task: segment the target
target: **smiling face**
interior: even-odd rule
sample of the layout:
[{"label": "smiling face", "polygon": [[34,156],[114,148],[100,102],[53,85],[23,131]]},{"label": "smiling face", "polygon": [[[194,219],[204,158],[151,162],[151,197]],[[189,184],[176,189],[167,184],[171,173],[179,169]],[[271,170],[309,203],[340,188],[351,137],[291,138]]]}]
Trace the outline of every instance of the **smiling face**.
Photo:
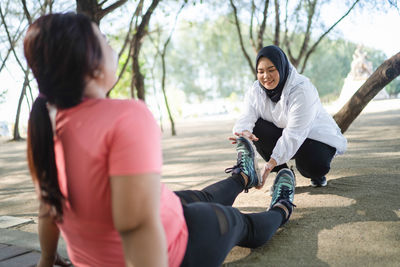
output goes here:
[{"label": "smiling face", "polygon": [[275,66],[269,59],[265,57],[261,57],[258,62],[257,71],[257,78],[258,80],[266,89],[271,90],[275,89],[278,86],[280,78],[279,72]]}]

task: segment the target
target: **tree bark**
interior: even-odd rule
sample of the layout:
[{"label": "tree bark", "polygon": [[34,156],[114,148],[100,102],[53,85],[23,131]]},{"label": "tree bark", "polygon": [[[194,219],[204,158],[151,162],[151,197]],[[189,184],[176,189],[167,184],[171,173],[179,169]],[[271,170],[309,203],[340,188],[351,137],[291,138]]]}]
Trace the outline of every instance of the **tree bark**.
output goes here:
[{"label": "tree bark", "polygon": [[142,43],[143,37],[147,34],[147,30],[151,15],[152,15],[160,0],[153,0],[150,6],[143,17],[141,22],[136,29],[135,33],[132,39],[132,43],[133,43],[131,51],[132,63],[132,69],[131,94],[133,98],[135,94],[134,91],[136,87],[137,98],[141,99],[141,100],[145,101],[144,76],[141,74],[139,60],[139,55]]},{"label": "tree bark", "polygon": [[20,134],[19,129],[19,122],[21,110],[22,103],[24,98],[26,94],[26,89],[29,83],[29,68],[27,67],[25,71],[25,76],[23,86],[20,95],[18,103],[16,115],[14,125],[13,133],[13,137],[12,141],[19,141],[23,139]]},{"label": "tree bark", "polygon": [[274,41],[274,45],[279,46],[280,44],[280,9],[279,0],[275,0],[274,2],[275,8],[275,28]]},{"label": "tree bark", "polygon": [[[292,41],[293,37],[299,35],[299,30],[295,28],[289,36],[289,24],[288,20],[289,6],[289,1],[287,0],[284,2],[285,14],[284,25],[285,29],[281,32],[284,34],[281,43],[280,33],[281,23],[280,19],[281,7],[279,0],[274,0],[275,8],[275,30],[272,42],[285,50],[289,60],[298,70],[301,74],[304,70],[311,54],[315,52],[316,48],[332,29],[348,15],[361,0],[353,0],[353,4],[349,8],[342,17],[341,17],[327,30],[318,38],[316,42],[312,42],[313,31],[315,27],[313,27],[316,23],[315,18],[318,13],[318,3],[325,4],[329,2],[315,0],[297,1],[297,5],[294,9],[294,15],[297,15],[297,20],[296,25],[303,21],[304,17],[300,18],[298,14],[304,9],[307,15],[305,19],[306,21],[302,43],[298,48],[292,46],[297,43]],[[262,42],[266,25],[267,13],[269,0],[264,0],[259,3],[257,8],[255,1],[251,1],[250,42],[257,53],[263,46]],[[235,18],[235,22],[239,37],[240,45],[243,53],[253,73],[255,73],[255,69],[244,47],[243,37],[240,31],[240,22],[237,15],[237,9],[232,0],[230,2]],[[263,12],[259,23],[259,27],[256,40],[253,39],[252,31],[253,28],[257,28],[257,25],[253,25],[253,20],[256,10],[259,10]],[[295,56],[294,51],[299,51]]]},{"label": "tree bark", "polygon": [[261,24],[259,30],[257,38],[257,52],[261,50],[263,47],[263,39],[266,27],[267,15],[268,14],[269,0],[266,0],[264,6],[263,15],[263,19]]},{"label": "tree bark", "polygon": [[253,63],[244,46],[243,38],[241,33],[240,24],[237,14],[237,9],[232,0],[230,0],[231,7],[232,7],[235,20],[235,24],[237,29],[241,48],[244,55],[248,63],[250,68],[255,75],[256,71],[256,70],[254,66],[253,67]]},{"label": "tree bark", "polygon": [[305,69],[307,63],[310,56],[315,50],[318,45],[331,30],[349,14],[352,9],[354,9],[354,8],[359,1],[360,0],[356,0],[344,15],[338,20],[327,30],[322,34],[319,38],[306,53],[303,61],[302,66],[300,73],[303,73]]},{"label": "tree bark", "polygon": [[175,21],[171,31],[167,39],[164,44],[163,48],[160,54],[162,63],[162,75],[161,86],[164,98],[165,103],[167,110],[171,126],[171,132],[172,136],[176,136],[176,132],[174,120],[170,109],[165,87],[166,79],[166,67],[165,58],[167,50],[167,48],[169,44],[176,26],[177,20],[180,13],[184,7],[186,3],[183,3],[177,13],[175,17]]},{"label": "tree bark", "polygon": [[163,54],[161,54],[162,66],[162,86],[161,86],[163,93],[164,99],[166,106],[171,126],[171,132],[172,136],[175,136],[176,134],[175,124],[174,121],[169,105],[168,99],[166,94],[165,85],[166,70],[165,57],[165,50]]},{"label": "tree bark", "polygon": [[80,13],[87,15],[90,19],[98,25],[99,25],[102,18],[106,15],[127,2],[127,0],[120,0],[103,9],[102,6],[108,0],[102,1],[99,5],[98,0],[76,0],[77,12]]},{"label": "tree bark", "polygon": [[377,69],[358,90],[350,99],[334,116],[334,118],[343,134],[347,130],[350,125],[357,117],[365,107],[379,92],[382,89],[394,79],[400,75],[400,52],[398,53],[382,63]]}]

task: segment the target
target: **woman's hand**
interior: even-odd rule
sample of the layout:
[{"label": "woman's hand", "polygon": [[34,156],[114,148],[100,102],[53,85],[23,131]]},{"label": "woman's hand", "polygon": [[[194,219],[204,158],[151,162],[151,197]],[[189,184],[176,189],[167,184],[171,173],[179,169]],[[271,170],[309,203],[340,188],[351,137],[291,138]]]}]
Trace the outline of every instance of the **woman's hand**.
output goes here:
[{"label": "woman's hand", "polygon": [[72,263],[67,259],[61,256],[57,253],[56,256],[56,258],[54,263],[56,266],[60,266],[65,267],[72,266]]},{"label": "woman's hand", "polygon": [[45,267],[60,266],[65,267],[72,266],[72,264],[68,259],[64,258],[57,253],[56,252],[55,258],[53,257],[44,257],[42,254],[37,265],[37,267]]},{"label": "woman's hand", "polygon": [[272,157],[264,166],[261,172],[262,178],[262,184],[258,186],[256,186],[257,189],[261,189],[264,185],[267,178],[273,168],[278,164],[276,162]]},{"label": "woman's hand", "polygon": [[237,136],[229,137],[229,140],[233,141],[232,142],[232,144],[236,144],[237,142],[237,138],[241,136],[245,137],[250,140],[253,141],[258,141],[258,139],[254,134],[247,130],[242,131],[244,132],[238,133],[237,132],[233,133]]}]

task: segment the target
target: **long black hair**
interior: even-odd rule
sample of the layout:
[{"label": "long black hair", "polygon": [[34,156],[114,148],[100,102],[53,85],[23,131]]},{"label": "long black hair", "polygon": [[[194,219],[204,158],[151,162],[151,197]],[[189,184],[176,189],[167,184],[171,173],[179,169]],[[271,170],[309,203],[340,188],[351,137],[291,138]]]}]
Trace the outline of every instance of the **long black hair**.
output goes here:
[{"label": "long black hair", "polygon": [[24,51],[26,59],[38,84],[40,95],[33,103],[28,124],[28,147],[27,152],[29,166],[33,181],[39,184],[40,200],[50,206],[54,216],[58,219],[62,219],[64,198],[59,187],[56,163],[54,150],[53,131],[47,107],[47,103],[54,105],[59,109],[73,107],[81,102],[87,78],[94,77],[94,72],[100,68],[102,59],[102,53],[99,41],[93,29],[92,23],[89,18],[81,14],[69,13],[57,13],[43,16],[36,20],[28,29],[24,41]]}]

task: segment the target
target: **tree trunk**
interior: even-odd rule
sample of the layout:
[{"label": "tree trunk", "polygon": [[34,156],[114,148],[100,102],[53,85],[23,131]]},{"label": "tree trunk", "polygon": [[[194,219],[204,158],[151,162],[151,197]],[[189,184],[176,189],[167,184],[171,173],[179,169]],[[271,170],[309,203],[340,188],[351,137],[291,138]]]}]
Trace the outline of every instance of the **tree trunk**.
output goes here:
[{"label": "tree trunk", "polygon": [[237,9],[233,2],[233,0],[230,0],[231,7],[232,7],[235,20],[235,23],[238,34],[240,45],[243,53],[247,61],[252,72],[252,73],[256,74],[256,70],[250,57],[246,51],[240,27],[240,24],[237,13]]},{"label": "tree trunk", "polygon": [[132,39],[132,44],[133,42],[131,54],[132,60],[132,69],[131,94],[134,98],[134,90],[136,87],[137,97],[145,102],[145,99],[144,76],[140,73],[139,55],[142,43],[143,38],[147,33],[147,29],[149,24],[150,18],[158,4],[160,0],[153,0],[151,4],[143,17],[141,22],[139,26],[135,28],[135,33]]},{"label": "tree trunk", "polygon": [[275,28],[274,41],[274,45],[279,46],[280,44],[280,9],[279,0],[275,0],[274,2],[275,8]]},{"label": "tree trunk", "polygon": [[176,134],[175,124],[170,109],[167,97],[166,95],[165,84],[166,69],[165,62],[165,49],[163,54],[161,54],[162,66],[162,86],[161,86],[163,93],[164,99],[166,106],[169,118],[171,125],[171,132],[172,136],[175,136]]},{"label": "tree trunk", "polygon": [[117,1],[106,8],[102,8],[102,7],[108,0],[103,1],[99,4],[98,5],[98,0],[76,0],[77,12],[77,13],[81,13],[86,15],[94,22],[98,25],[99,25],[102,18],[106,15],[127,2],[127,0],[121,0]]},{"label": "tree trunk", "polygon": [[101,19],[99,16],[101,8],[100,7],[97,2],[97,0],[76,0],[77,12],[77,13],[81,13],[86,15],[87,16],[94,22],[98,25],[99,25]]},{"label": "tree trunk", "polygon": [[176,26],[177,20],[180,13],[184,7],[186,3],[183,3],[177,13],[175,17],[175,21],[173,25],[172,29],[167,39],[164,44],[163,49],[160,54],[162,63],[162,75],[161,86],[164,98],[165,103],[167,110],[171,126],[171,132],[172,136],[176,136],[176,132],[174,120],[172,114],[170,110],[168,99],[166,93],[165,85],[166,77],[166,67],[165,58],[167,50],[167,48],[169,44]]},{"label": "tree trunk", "polygon": [[28,86],[29,82],[29,67],[26,71],[25,69],[25,77],[22,90],[21,91],[18,103],[16,116],[14,125],[13,136],[13,141],[18,141],[22,140],[22,138],[19,131],[19,122],[21,110],[22,103],[25,95],[26,95],[26,87]]},{"label": "tree trunk", "polygon": [[369,102],[378,94],[381,89],[382,89],[394,79],[400,75],[400,52],[398,53],[382,63],[377,69],[358,90],[351,98],[334,116],[334,118],[340,128],[342,133],[344,133]]},{"label": "tree trunk", "polygon": [[145,101],[144,76],[141,74],[139,62],[139,54],[141,47],[141,43],[138,44],[134,45],[133,44],[132,61],[132,70],[131,91],[131,97],[135,99],[135,87],[136,89],[136,94],[137,98],[142,100]]}]

